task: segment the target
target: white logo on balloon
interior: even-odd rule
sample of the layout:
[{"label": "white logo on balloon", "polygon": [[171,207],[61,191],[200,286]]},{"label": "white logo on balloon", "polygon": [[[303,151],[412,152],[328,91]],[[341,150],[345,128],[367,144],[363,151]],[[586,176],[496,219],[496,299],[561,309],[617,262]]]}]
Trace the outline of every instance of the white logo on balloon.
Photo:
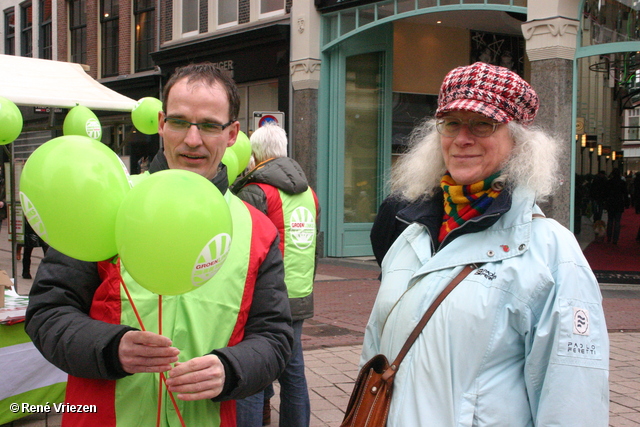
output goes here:
[{"label": "white logo on balloon", "polygon": [[225,232],[217,235],[207,243],[199,255],[193,270],[191,278],[193,286],[198,287],[205,283],[215,275],[221,267],[227,256],[231,245],[231,236]]},{"label": "white logo on balloon", "polygon": [[86,121],[85,126],[85,130],[87,135],[92,139],[99,140],[102,134],[102,131],[100,123],[97,119],[91,118]]},{"label": "white logo on balloon", "polygon": [[48,237],[44,223],[41,219],[34,205],[30,200],[25,193],[21,192],[20,191],[19,195],[23,211],[23,216],[29,223],[33,229],[43,240],[48,241]]}]

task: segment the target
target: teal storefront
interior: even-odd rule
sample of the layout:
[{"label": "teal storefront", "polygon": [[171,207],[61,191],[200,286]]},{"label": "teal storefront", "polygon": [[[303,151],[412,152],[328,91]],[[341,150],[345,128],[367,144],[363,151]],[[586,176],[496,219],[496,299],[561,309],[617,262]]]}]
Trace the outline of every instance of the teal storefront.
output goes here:
[{"label": "teal storefront", "polygon": [[[319,0],[315,5],[322,14],[321,43],[321,79],[319,92],[317,189],[323,209],[324,253],[331,257],[351,257],[372,255],[369,233],[379,205],[388,193],[386,185],[394,159],[402,155],[408,133],[419,120],[433,113],[440,84],[447,70],[479,60],[509,67],[533,83],[542,95],[544,109],[542,126],[547,125],[567,142],[563,174],[567,184],[545,212],[571,228],[574,220],[574,175],[587,172],[580,169],[581,155],[588,156],[579,144],[579,126],[584,123],[600,135],[601,145],[619,153],[616,160],[602,158],[602,165],[608,168],[623,166],[623,143],[628,145],[623,115],[633,102],[624,107],[617,104],[620,88],[632,93],[640,84],[636,71],[635,52],[640,51],[638,23],[638,2],[623,0],[542,0],[528,7],[526,0],[396,0],[384,2]],[[611,90],[600,90],[602,79],[593,79],[591,63],[580,62],[595,55],[597,63],[605,55],[621,66],[607,69],[614,80]],[[612,36],[592,36],[595,27]],[[612,106],[604,112],[603,105]],[[587,26],[591,33],[582,30]]]}]

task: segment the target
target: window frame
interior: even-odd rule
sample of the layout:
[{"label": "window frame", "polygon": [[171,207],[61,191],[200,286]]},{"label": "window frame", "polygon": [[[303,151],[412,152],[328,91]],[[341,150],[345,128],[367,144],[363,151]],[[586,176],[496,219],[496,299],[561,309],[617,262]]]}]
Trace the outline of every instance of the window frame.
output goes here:
[{"label": "window frame", "polygon": [[262,2],[265,1],[270,1],[268,0],[259,0],[258,3],[259,15],[259,19],[262,19],[277,16],[285,15],[286,13],[286,0],[281,0],[282,2],[282,9],[278,9],[273,11],[265,12],[262,11]]},{"label": "window frame", "polygon": [[[46,59],[53,59],[53,46],[52,33],[53,9],[52,10],[53,0],[39,0],[39,58]],[[47,20],[45,15],[47,7],[45,3],[49,3],[49,15]]]},{"label": "window frame", "polygon": [[[180,37],[183,38],[194,36],[199,34],[200,27],[199,16],[200,4],[200,0],[180,0],[179,4],[178,13],[179,17],[180,29]],[[196,25],[196,29],[186,32],[184,30],[184,26],[185,14],[184,7],[187,1],[194,1],[198,3],[195,9],[197,13],[189,15],[195,20]],[[203,0],[201,1],[207,1]]]},{"label": "window frame", "polygon": [[[16,23],[16,15],[14,6],[4,10],[4,54],[15,55],[16,51],[15,39]],[[11,26],[11,19],[9,18],[13,18],[13,26]],[[13,29],[10,32],[9,29]]]},{"label": "window frame", "polygon": [[101,77],[112,77],[118,75],[119,67],[119,0],[100,0],[100,39]]},{"label": "window frame", "polygon": [[[69,0],[68,4],[69,32],[69,58],[70,62],[82,64],[86,64],[87,60],[87,27],[86,4],[86,0]],[[76,22],[75,14],[76,15],[79,22]],[[81,10],[76,10],[77,7]]]},{"label": "window frame", "polygon": [[220,23],[220,17],[221,15],[220,10],[220,6],[225,0],[218,0],[217,4],[216,15],[216,29],[222,29],[237,26],[239,22],[239,0],[226,0],[228,1],[233,1],[235,8],[235,20],[222,23]]},{"label": "window frame", "polygon": [[33,57],[33,5],[31,1],[20,3],[20,55],[26,57]]},{"label": "window frame", "polygon": [[[156,17],[156,13],[155,0],[134,0],[134,53],[134,68],[135,72],[147,71],[153,69],[155,66],[150,54],[156,47],[156,27],[155,23]],[[148,37],[142,40],[140,37],[142,33],[139,30],[142,17],[145,17],[143,21],[152,27],[149,31],[146,28],[142,30]],[[142,48],[145,45],[148,49],[147,59],[143,59]],[[141,3],[147,3],[144,5]]]}]

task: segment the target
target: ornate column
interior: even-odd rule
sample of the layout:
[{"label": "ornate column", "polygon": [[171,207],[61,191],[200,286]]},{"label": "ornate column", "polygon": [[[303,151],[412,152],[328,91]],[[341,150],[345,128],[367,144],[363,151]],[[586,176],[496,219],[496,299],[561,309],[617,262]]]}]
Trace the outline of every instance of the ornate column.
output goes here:
[{"label": "ornate column", "polygon": [[573,157],[572,146],[575,142],[574,131],[572,127],[573,63],[579,26],[579,20],[552,14],[562,12],[569,15],[567,8],[573,8],[572,16],[578,16],[579,0],[541,0],[534,10],[529,10],[529,21],[522,25],[528,58],[531,62],[531,83],[540,97],[541,105],[535,124],[560,138],[562,142],[562,149],[560,153],[562,184],[555,196],[542,206],[546,215],[555,219],[568,228],[571,220],[572,186],[571,162]]},{"label": "ornate column", "polygon": [[299,162],[306,174],[310,185],[315,189],[317,181],[317,138],[318,108],[318,90],[320,78],[320,54],[319,50],[320,16],[311,0],[301,0],[292,2],[291,17],[291,50],[290,71],[292,88],[291,131],[290,139],[292,149],[290,155]]}]

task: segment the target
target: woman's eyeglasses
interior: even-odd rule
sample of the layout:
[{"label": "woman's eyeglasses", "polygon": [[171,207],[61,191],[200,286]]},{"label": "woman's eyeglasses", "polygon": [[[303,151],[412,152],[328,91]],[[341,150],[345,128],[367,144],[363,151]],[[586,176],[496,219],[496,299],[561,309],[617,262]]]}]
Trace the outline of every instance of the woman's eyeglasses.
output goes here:
[{"label": "woman's eyeglasses", "polygon": [[497,128],[502,123],[499,123],[484,119],[470,119],[466,122],[454,117],[443,117],[436,120],[436,130],[442,135],[446,137],[456,137],[463,125],[467,125],[469,127],[469,131],[475,136],[480,137],[487,137],[493,134]]},{"label": "woman's eyeglasses", "polygon": [[169,118],[165,117],[164,121],[170,130],[179,133],[185,133],[189,130],[191,126],[196,126],[202,136],[214,136],[219,134],[236,120],[232,120],[225,124],[211,123],[207,122],[203,123],[193,123],[185,120],[174,118]]}]

